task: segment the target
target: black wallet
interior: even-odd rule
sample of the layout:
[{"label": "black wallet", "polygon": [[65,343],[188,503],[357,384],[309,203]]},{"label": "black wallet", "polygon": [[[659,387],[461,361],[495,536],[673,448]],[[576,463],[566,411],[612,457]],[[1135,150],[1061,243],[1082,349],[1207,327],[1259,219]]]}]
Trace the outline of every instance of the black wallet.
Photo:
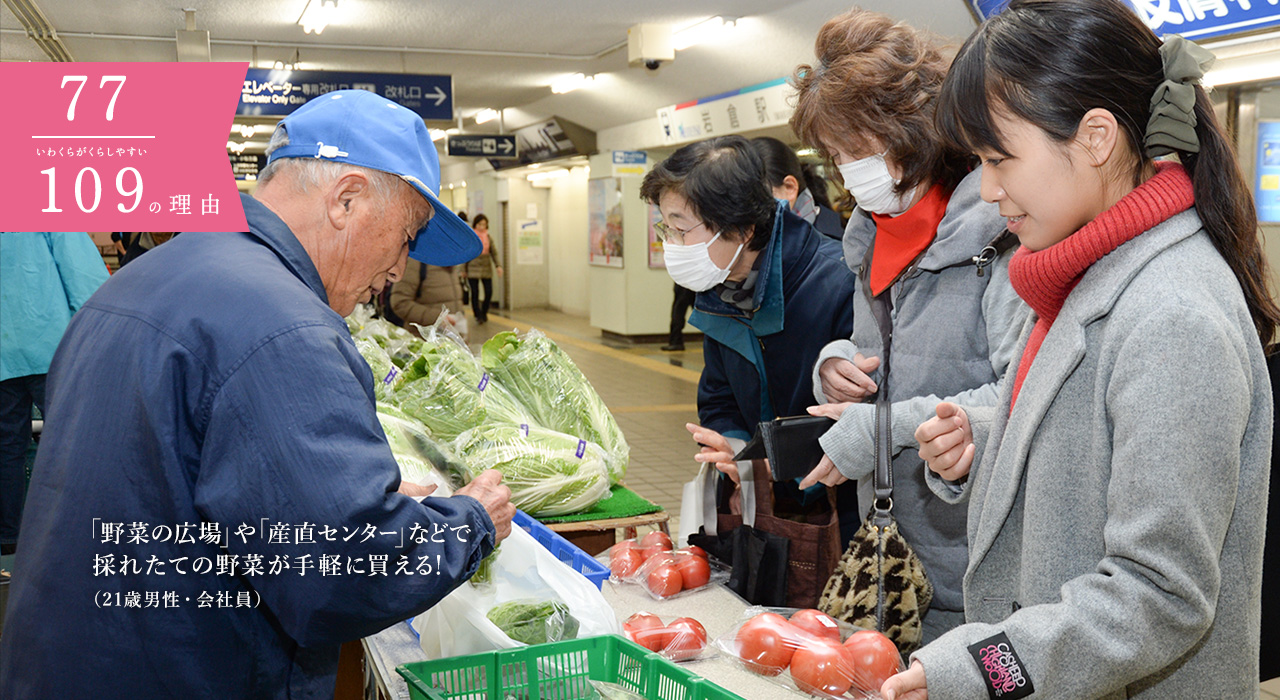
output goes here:
[{"label": "black wallet", "polygon": [[818,439],[834,425],[835,421],[827,417],[806,415],[780,418],[760,423],[753,439],[733,458],[737,461],[768,458],[774,481],[785,481],[805,477],[817,466],[824,454]]}]

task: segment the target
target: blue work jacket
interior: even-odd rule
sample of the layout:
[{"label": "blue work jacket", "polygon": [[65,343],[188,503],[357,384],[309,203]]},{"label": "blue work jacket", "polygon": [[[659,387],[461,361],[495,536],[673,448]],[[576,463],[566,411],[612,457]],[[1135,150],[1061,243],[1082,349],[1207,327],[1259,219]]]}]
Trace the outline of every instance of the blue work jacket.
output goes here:
[{"label": "blue work jacket", "polygon": [[0,381],[17,377],[46,374],[55,350],[72,316],[109,276],[106,265],[89,235],[83,232],[0,232]]},{"label": "blue work jacket", "polygon": [[852,297],[855,291],[855,276],[842,259],[840,244],[817,233],[809,224],[791,212],[783,202],[779,204],[770,242],[762,252],[754,294],[754,311],[750,314],[720,299],[718,287],[696,295],[690,323],[704,332],[705,367],[698,384],[699,423],[728,437],[750,440],[759,422],[783,416],[804,415],[807,407],[813,405],[812,366],[824,345],[833,340],[848,338],[852,330]]},{"label": "blue work jacket", "polygon": [[339,646],[422,612],[467,579],[493,547],[494,526],[478,500],[463,496],[415,501],[398,493],[399,472],[376,416],[371,373],[342,320],[330,307],[318,271],[289,228],[262,204],[245,196],[247,233],[184,233],[126,267],[106,282],[71,321],[48,374],[49,408],[26,508],[0,650],[0,698],[332,698]]}]

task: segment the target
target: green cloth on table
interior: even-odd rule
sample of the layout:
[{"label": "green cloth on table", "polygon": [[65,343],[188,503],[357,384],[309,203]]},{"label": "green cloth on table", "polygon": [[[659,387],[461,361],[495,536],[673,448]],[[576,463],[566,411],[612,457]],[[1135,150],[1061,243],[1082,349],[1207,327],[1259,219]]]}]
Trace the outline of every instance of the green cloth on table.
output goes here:
[{"label": "green cloth on table", "polygon": [[590,509],[578,513],[544,518],[538,518],[541,523],[556,523],[577,522],[629,517],[662,511],[662,507],[645,499],[629,489],[619,485],[611,487],[611,496],[600,501]]}]

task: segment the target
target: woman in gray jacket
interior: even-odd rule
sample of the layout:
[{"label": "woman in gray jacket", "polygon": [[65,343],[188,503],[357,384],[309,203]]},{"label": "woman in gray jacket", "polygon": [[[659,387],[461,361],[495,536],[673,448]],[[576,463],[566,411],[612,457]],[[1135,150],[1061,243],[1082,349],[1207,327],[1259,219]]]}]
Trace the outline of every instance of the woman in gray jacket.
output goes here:
[{"label": "woman in gray jacket", "polygon": [[[1015,240],[1006,234],[997,208],[979,198],[980,170],[972,170],[968,154],[947,145],[934,127],[933,109],[947,69],[940,53],[921,33],[882,14],[855,9],[831,19],[820,31],[816,41],[817,65],[798,67],[794,77],[799,99],[791,125],[803,139],[833,159],[857,205],[843,238],[845,263],[858,274],[852,338],[831,342],[821,352],[812,372],[816,400],[824,404],[809,411],[839,420],[820,440],[827,457],[800,486],[857,479],[860,514],[841,509],[841,534],[851,538],[874,500],[870,475],[874,465],[875,403],[882,382],[892,403],[893,473],[893,511],[901,532],[919,556],[935,591],[928,611],[921,611],[925,642],[963,622],[961,579],[967,561],[965,508],[939,502],[928,489],[912,432],[943,398],[979,404],[996,403],[996,384],[1008,366],[1028,310],[1009,286],[1007,266]],[[892,368],[884,381],[882,332],[872,310],[870,296],[890,299],[892,320]]]},{"label": "woman in gray jacket", "polygon": [[[1001,387],[1002,405],[983,409],[944,404],[917,432],[935,492],[948,502],[968,501],[970,560],[963,580],[967,622],[913,655],[911,667],[881,688],[888,700],[996,698],[1254,698],[1258,692],[1260,589],[1273,408],[1263,346],[1271,342],[1280,314],[1269,294],[1252,197],[1199,80],[1213,55],[1178,36],[1161,41],[1119,0],[1017,1],[985,23],[960,51],[941,94],[937,117],[944,133],[984,159],[983,197],[997,203],[1023,246],[1008,268],[1014,287],[1036,312],[1023,333],[1020,356]],[[1156,162],[1164,154],[1176,154],[1180,162]]]}]

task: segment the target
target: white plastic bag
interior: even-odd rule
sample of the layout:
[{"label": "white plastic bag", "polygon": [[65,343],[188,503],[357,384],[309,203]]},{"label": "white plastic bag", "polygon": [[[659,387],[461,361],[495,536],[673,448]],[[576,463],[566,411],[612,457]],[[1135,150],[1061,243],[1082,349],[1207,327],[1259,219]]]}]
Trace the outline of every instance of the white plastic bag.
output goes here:
[{"label": "white plastic bag", "polygon": [[[720,473],[712,463],[702,463],[696,477],[683,486],[681,507],[676,542],[678,547],[687,547],[689,535],[698,534],[700,527],[706,535],[717,535],[717,515],[716,496],[717,484]],[[743,523],[754,526],[755,506],[753,472],[750,459],[736,463],[738,467]]]},{"label": "white plastic bag", "polygon": [[440,658],[523,646],[504,633],[485,616],[489,610],[500,603],[522,599],[560,600],[580,622],[578,638],[621,633],[621,628],[614,612],[599,589],[582,575],[558,559],[531,535],[519,527],[513,527],[512,533],[502,544],[494,563],[492,584],[477,586],[463,584],[435,606],[413,620],[412,625],[419,635],[421,648],[428,658]]}]

